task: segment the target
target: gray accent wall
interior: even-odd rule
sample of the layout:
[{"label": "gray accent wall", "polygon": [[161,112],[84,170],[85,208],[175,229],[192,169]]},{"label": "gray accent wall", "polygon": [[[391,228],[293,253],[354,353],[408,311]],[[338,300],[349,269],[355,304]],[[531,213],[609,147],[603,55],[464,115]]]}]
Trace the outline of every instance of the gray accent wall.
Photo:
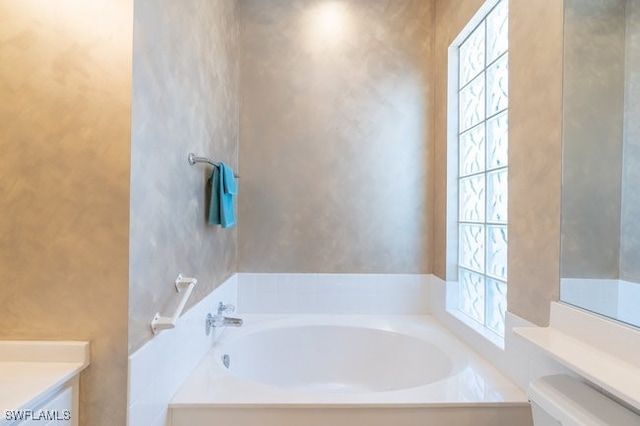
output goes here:
[{"label": "gray accent wall", "polygon": [[129,353],[133,352],[152,337],[150,322],[156,312],[167,315],[173,311],[178,302],[174,282],[179,273],[198,278],[198,283],[187,305],[186,310],[207,295],[236,271],[237,230],[206,225],[207,181],[212,166],[187,164],[187,154],[191,152],[238,167],[238,87],[239,83],[238,20],[237,2],[232,0],[136,0],[134,14],[131,174],[129,289]]},{"label": "gray accent wall", "polygon": [[241,126],[240,160],[242,171],[239,202],[238,269],[242,272],[275,272],[430,273],[431,267],[433,146],[432,129],[432,53],[434,9],[433,1],[413,0],[326,1],[310,0],[242,0],[241,5]]}]

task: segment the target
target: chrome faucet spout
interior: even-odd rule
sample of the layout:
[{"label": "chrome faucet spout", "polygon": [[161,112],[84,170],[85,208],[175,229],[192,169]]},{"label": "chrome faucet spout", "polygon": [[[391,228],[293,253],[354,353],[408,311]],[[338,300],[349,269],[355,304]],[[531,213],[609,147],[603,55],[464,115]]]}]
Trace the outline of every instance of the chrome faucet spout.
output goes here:
[{"label": "chrome faucet spout", "polygon": [[231,311],[234,309],[233,305],[224,305],[220,303],[217,314],[213,316],[210,312],[206,318],[206,334],[209,335],[212,327],[240,327],[243,325],[243,321],[241,318],[237,318],[227,317],[222,314],[226,311]]},{"label": "chrome faucet spout", "polygon": [[243,320],[239,318],[223,317],[223,326],[239,327],[243,325]]}]

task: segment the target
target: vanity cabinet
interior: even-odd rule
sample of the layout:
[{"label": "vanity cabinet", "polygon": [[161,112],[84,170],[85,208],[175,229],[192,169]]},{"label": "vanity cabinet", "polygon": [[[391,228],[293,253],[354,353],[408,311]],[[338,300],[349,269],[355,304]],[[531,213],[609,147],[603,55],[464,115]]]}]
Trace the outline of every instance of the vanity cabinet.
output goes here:
[{"label": "vanity cabinet", "polygon": [[31,418],[22,420],[15,420],[9,425],[22,426],[78,426],[78,377],[49,394],[43,395],[41,404],[36,403],[34,408],[29,410],[22,410],[22,415],[26,416],[28,412]]},{"label": "vanity cabinet", "polygon": [[89,364],[89,342],[44,342],[0,341],[0,420],[0,426],[79,426],[79,375]]}]

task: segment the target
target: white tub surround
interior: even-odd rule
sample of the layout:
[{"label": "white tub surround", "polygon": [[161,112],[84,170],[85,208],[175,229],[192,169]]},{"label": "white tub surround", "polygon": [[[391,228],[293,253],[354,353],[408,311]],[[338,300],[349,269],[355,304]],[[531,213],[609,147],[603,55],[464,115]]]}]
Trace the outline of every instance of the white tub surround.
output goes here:
[{"label": "white tub surround", "polygon": [[[256,424],[258,416],[263,425],[299,424],[312,425],[346,425],[355,423],[373,425],[422,425],[431,421],[442,424],[477,425],[511,424],[530,425],[530,410],[526,395],[428,315],[245,315],[243,328],[227,330],[190,376],[171,402],[172,426],[210,424],[211,419],[227,419],[240,426]],[[224,367],[222,359],[225,354],[229,354],[230,370]]]},{"label": "white tub surround", "polygon": [[640,413],[640,366],[638,362],[640,355],[640,330],[620,324],[600,316],[567,305],[553,302],[551,308],[550,327],[530,327],[514,328],[515,332],[576,373],[608,392]]},{"label": "white tub surround", "polygon": [[55,422],[61,425],[78,425],[78,379],[80,372],[88,366],[90,358],[88,342],[64,341],[0,341],[0,407],[3,411],[0,416],[0,426],[25,424],[20,420],[38,420],[45,424],[43,419],[53,417],[66,420]]},{"label": "white tub surround", "polygon": [[[429,419],[436,424],[487,425],[506,424],[529,425],[531,420],[525,392],[530,381],[548,374],[575,374],[534,345],[512,331],[514,326],[532,326],[527,321],[508,313],[504,348],[498,347],[446,311],[445,282],[433,276],[418,275],[336,274],[239,274],[235,275],[181,317],[175,329],[163,332],[130,357],[128,425],[133,426],[165,426],[169,420],[169,400],[179,408],[170,410],[175,426],[210,424],[212,408],[217,422],[228,421],[238,426],[253,425],[257,416],[269,425],[298,424],[325,426],[329,417],[333,425],[350,424],[417,426]],[[307,325],[304,321],[319,317],[337,321],[323,326],[348,326],[349,322],[368,318],[373,322],[368,325],[352,323],[350,328],[379,328],[373,333],[396,331],[392,326],[415,319],[419,321],[413,330],[424,329],[430,320],[429,311],[448,328],[435,324],[455,345],[471,351],[470,359],[480,359],[489,378],[468,368],[460,370],[458,361],[451,361],[457,374],[449,374],[431,383],[393,390],[374,391],[355,386],[338,393],[318,392],[318,387],[311,386],[305,390],[280,387],[233,375],[222,366],[218,344],[212,349],[213,344],[221,335],[221,342],[231,335],[241,336],[254,329],[256,317],[284,323],[294,316],[296,326]],[[219,302],[236,304],[238,310],[232,316],[248,320],[243,327],[218,329],[208,338],[203,331],[207,313],[215,313]],[[193,391],[194,400],[186,394],[188,386],[206,388],[207,392]],[[292,343],[280,343],[276,346],[285,349],[301,346],[298,340]],[[440,342],[436,348],[448,355],[451,344]],[[520,396],[510,400],[504,389],[515,390]],[[492,363],[494,367],[481,360],[467,345]],[[231,367],[238,365],[239,358],[231,354]],[[213,407],[208,405],[212,396],[221,398]],[[378,351],[373,348],[367,351],[374,361]],[[496,385],[490,377],[496,377],[506,386]],[[212,370],[199,377],[197,371],[208,368]],[[450,335],[452,330],[464,343]],[[383,327],[375,321],[388,321]],[[432,365],[427,358],[423,366]],[[324,397],[335,402],[320,401]],[[412,335],[405,330],[399,334]],[[458,398],[454,404],[449,398]]]},{"label": "white tub surround", "polygon": [[230,303],[237,306],[237,311],[233,316],[243,317],[246,312],[272,313],[279,312],[336,313],[341,312],[372,313],[378,310],[384,313],[427,313],[429,308],[429,275],[327,274],[249,274],[239,273],[231,277],[177,320],[175,329],[164,331],[129,357],[127,426],[166,426],[168,418],[168,404],[174,394],[210,348],[212,344],[225,329],[217,329],[208,337],[205,333],[205,318],[208,313],[215,314],[219,303]]},{"label": "white tub surround", "polygon": [[256,314],[429,314],[431,275],[407,274],[294,274],[272,273],[238,273],[238,312]]},{"label": "white tub surround", "polygon": [[166,426],[167,420],[168,404],[172,396],[211,347],[213,341],[217,338],[221,331],[216,329],[208,337],[205,332],[206,328],[205,319],[208,313],[216,313],[219,302],[237,304],[237,277],[235,274],[176,320],[175,328],[166,330],[159,334],[137,351],[129,356],[127,426]]}]

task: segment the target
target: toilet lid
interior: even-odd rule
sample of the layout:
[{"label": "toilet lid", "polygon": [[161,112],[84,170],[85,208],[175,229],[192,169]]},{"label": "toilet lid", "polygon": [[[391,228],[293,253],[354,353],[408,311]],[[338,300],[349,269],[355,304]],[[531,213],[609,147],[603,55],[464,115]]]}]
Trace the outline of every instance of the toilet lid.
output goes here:
[{"label": "toilet lid", "polygon": [[541,377],[530,384],[528,391],[529,398],[555,419],[559,421],[564,426],[612,426],[640,426],[640,417],[631,411],[581,382],[571,377],[563,375]]}]

